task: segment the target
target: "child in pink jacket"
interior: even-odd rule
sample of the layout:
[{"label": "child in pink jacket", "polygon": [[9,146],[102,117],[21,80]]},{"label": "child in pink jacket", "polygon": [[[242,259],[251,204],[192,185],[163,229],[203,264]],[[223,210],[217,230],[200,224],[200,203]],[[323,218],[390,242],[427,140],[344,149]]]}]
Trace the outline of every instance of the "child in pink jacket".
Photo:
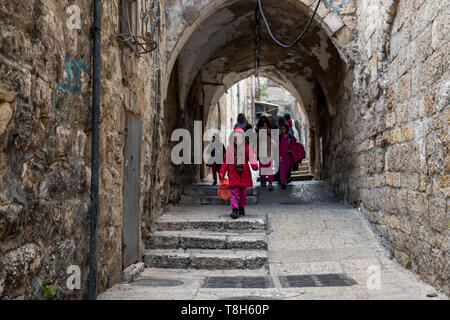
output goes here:
[{"label": "child in pink jacket", "polygon": [[282,186],[282,190],[287,188],[286,182],[287,176],[289,172],[291,167],[292,157],[291,144],[293,137],[288,134],[289,130],[288,124],[284,123],[280,125],[280,135],[279,154],[280,178]]},{"label": "child in pink jacket", "polygon": [[[225,162],[222,166],[220,172],[220,180],[224,179],[226,173],[228,173],[228,177],[231,194],[231,207],[232,211],[231,216],[234,220],[240,216],[245,216],[245,208],[247,199],[246,194],[246,189],[253,186],[252,174],[248,163],[249,161],[254,171],[258,169],[257,161],[251,147],[245,141],[245,135],[243,129],[239,127],[235,129],[233,136],[233,143],[227,147],[225,157]],[[239,152],[243,147],[245,152]]]}]

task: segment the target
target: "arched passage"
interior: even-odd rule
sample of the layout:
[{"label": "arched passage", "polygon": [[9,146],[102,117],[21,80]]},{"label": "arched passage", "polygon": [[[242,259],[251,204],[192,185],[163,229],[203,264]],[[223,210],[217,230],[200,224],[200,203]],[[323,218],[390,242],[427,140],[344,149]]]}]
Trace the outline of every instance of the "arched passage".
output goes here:
[{"label": "arched passage", "polygon": [[[103,10],[101,25],[94,28],[101,35],[101,59],[92,59],[91,34],[88,30],[92,23],[92,2],[80,1],[82,15],[81,32],[75,32],[66,22],[74,6],[66,1],[34,1],[34,6],[20,6],[18,1],[4,1],[0,7],[2,34],[0,90],[0,225],[5,226],[0,232],[0,296],[8,299],[41,297],[39,287],[44,276],[57,283],[57,298],[82,297],[86,290],[89,211],[89,201],[98,195],[99,273],[99,291],[121,279],[122,257],[126,247],[123,236],[128,232],[123,222],[129,217],[133,217],[133,240],[139,231],[137,215],[141,216],[141,239],[147,241],[143,228],[156,226],[155,216],[169,209],[168,204],[181,202],[177,192],[184,183],[194,183],[196,166],[177,167],[170,162],[170,136],[174,128],[192,128],[194,120],[203,120],[221,91],[239,78],[254,74],[253,10],[257,0],[118,0],[94,2]],[[308,110],[313,134],[315,175],[331,184],[335,193],[364,212],[375,232],[398,260],[415,270],[427,281],[448,291],[448,239],[450,183],[449,128],[449,33],[446,28],[450,9],[443,0],[383,0],[323,0],[312,27],[299,45],[289,51],[276,47],[263,30],[260,74],[277,79],[298,96]],[[287,42],[295,37],[310,16],[317,0],[261,0],[275,35]],[[92,83],[100,84],[100,130],[91,124],[90,100]],[[84,289],[67,291],[65,272],[68,264],[81,267]],[[158,42],[158,50],[139,56],[137,48],[146,43],[153,49],[153,41]],[[368,246],[358,234],[356,244],[366,258]],[[131,37],[117,34],[126,23]],[[98,161],[88,154],[98,148],[101,152]],[[101,64],[91,62],[102,60],[100,78],[93,74]],[[323,228],[342,235],[324,221]],[[90,198],[89,183],[98,179],[99,189],[94,182]],[[298,208],[293,208],[291,217],[298,218]],[[133,189],[127,186],[130,175],[133,179]],[[342,222],[343,233],[350,226]],[[171,240],[181,241],[178,233]],[[133,206],[125,204],[132,197]],[[355,265],[360,275],[362,265]],[[389,278],[404,279],[393,274]],[[386,297],[389,289],[379,295]]]},{"label": "arched passage", "polygon": [[[205,109],[204,120],[206,118],[205,129],[218,129],[224,132],[233,128],[239,113],[245,113],[248,120],[254,127],[258,122],[259,118],[263,115],[269,116],[282,115],[287,113],[291,115],[295,125],[295,134],[297,138],[301,139],[306,149],[307,155],[310,154],[309,148],[310,144],[308,140],[310,133],[310,115],[307,113],[300,96],[295,87],[290,83],[285,81],[275,73],[264,72],[259,78],[248,74],[233,74],[227,77],[227,82],[232,84],[225,86],[204,86],[205,97],[204,101],[205,105]],[[264,95],[258,97],[258,85],[264,90]],[[304,166],[309,169],[307,161]]]},{"label": "arched passage", "polygon": [[[180,36],[175,44],[167,43],[168,47],[174,49],[167,56],[167,80],[163,84],[163,93],[169,98],[173,92],[177,93],[176,105],[166,105],[165,109],[180,110],[184,115],[184,119],[177,117],[177,124],[192,130],[192,120],[206,121],[210,107],[215,105],[222,94],[236,82],[255,73],[256,50],[255,39],[255,1],[233,0],[235,1],[213,1],[203,7],[194,10],[192,6],[182,7],[183,17],[189,21],[186,27],[177,32]],[[335,115],[342,70],[346,70],[347,66],[343,47],[337,44],[340,30],[346,28],[338,16],[322,4],[308,32],[298,45],[290,49],[281,48],[271,40],[265,27],[261,25],[259,64],[259,74],[274,79],[291,91],[296,98],[304,107],[310,123],[311,133],[311,170],[317,179],[325,176],[322,172],[324,166],[323,143],[327,141],[326,133],[330,128],[330,118]],[[263,2],[264,10],[269,20],[270,25],[277,37],[290,41],[308,21],[316,5],[302,1],[278,1],[268,0]],[[172,23],[167,28],[174,27]]]}]

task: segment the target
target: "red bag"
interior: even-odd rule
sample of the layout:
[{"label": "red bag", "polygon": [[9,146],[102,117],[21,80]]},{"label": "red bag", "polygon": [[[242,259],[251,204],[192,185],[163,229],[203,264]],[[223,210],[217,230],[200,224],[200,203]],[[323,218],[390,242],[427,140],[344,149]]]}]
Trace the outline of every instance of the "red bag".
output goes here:
[{"label": "red bag", "polygon": [[306,153],[303,145],[300,143],[294,141],[294,142],[291,143],[290,147],[292,151],[293,161],[295,163],[297,163],[301,161],[306,157]]},{"label": "red bag", "polygon": [[230,189],[228,180],[224,178],[224,179],[221,180],[219,185],[218,187],[217,194],[219,197],[220,198],[224,200],[229,200],[231,197],[230,193]]}]

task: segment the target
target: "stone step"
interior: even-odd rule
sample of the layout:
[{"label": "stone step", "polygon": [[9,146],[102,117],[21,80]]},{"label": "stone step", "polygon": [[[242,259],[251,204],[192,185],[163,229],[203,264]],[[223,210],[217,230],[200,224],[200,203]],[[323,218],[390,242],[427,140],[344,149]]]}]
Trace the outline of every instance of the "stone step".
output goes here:
[{"label": "stone step", "polygon": [[314,176],[309,174],[298,174],[294,175],[294,173],[291,177],[291,181],[310,181],[314,179]]},{"label": "stone step", "polygon": [[272,192],[269,192],[268,188],[261,188],[260,193],[260,206],[277,204],[286,205],[297,205],[309,203],[315,203],[319,202],[322,203],[332,201],[338,201],[339,199],[334,194],[329,184],[325,182],[312,180],[313,181],[304,181],[300,182],[294,181],[288,184],[286,190],[283,190],[279,184],[277,184]]},{"label": "stone step", "polygon": [[266,218],[250,216],[242,217],[235,220],[227,216],[218,216],[213,213],[210,215],[194,215],[196,214],[188,215],[175,215],[165,214],[156,220],[156,227],[158,231],[169,231],[192,230],[205,230],[212,232],[234,230],[266,230],[267,223]]},{"label": "stone step", "polygon": [[[182,194],[184,195],[196,197],[213,196],[217,197],[217,190],[218,186],[208,185],[202,184],[199,184],[195,185],[190,185],[186,187],[183,188],[183,190]],[[256,188],[247,188],[247,196],[257,196],[258,194],[258,189]]]},{"label": "stone step", "polygon": [[[224,200],[220,198],[216,195],[214,196],[191,195],[187,195],[183,194],[178,204],[187,205],[230,205],[230,200]],[[258,196],[252,196],[254,195],[250,196],[247,196],[247,205],[254,205],[258,203]],[[217,194],[217,191],[215,191],[216,193]]]},{"label": "stone step", "polygon": [[[308,173],[305,174],[301,173],[303,174],[295,174],[291,175],[291,181],[310,181],[314,179],[314,176],[313,176]],[[260,183],[260,179],[258,176],[257,181],[259,183]],[[275,180],[275,184],[276,183],[279,181]],[[259,198],[258,199],[259,201]]]},{"label": "stone step", "polygon": [[201,269],[219,270],[230,269],[258,269],[268,266],[268,255],[267,251],[259,250],[222,250],[218,249],[210,250],[206,250],[190,249],[186,250],[180,249],[177,250],[171,249],[165,250],[149,250],[144,254],[143,259],[147,268],[152,268]]},{"label": "stone step", "polygon": [[145,244],[147,249],[224,249],[252,249],[267,250],[268,246],[266,232],[261,232],[245,233],[233,232],[221,233],[217,232],[193,231],[159,231],[152,234],[146,238]]},{"label": "stone step", "polygon": [[294,171],[293,170],[292,175],[309,175],[310,173],[310,171],[308,170],[300,170],[296,171]]}]

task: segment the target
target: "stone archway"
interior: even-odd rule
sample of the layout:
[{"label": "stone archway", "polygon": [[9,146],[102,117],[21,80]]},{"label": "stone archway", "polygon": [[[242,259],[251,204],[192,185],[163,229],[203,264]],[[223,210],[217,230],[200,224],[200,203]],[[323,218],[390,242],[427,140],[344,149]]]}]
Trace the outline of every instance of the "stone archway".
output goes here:
[{"label": "stone archway", "polygon": [[[167,25],[166,44],[167,60],[165,78],[162,85],[163,97],[167,95],[169,83],[175,84],[178,95],[178,107],[193,114],[208,114],[208,110],[233,83],[255,72],[254,17],[255,2],[234,0],[235,1],[214,1],[207,3],[201,2],[195,5],[189,2],[183,6],[166,7],[167,17],[171,21]],[[312,133],[312,172],[318,177],[322,176],[319,151],[320,139],[328,129],[319,124],[321,117],[317,109],[318,92],[323,91],[326,96],[327,115],[335,116],[337,107],[339,80],[338,72],[348,72],[347,64],[348,58],[344,44],[354,40],[351,32],[338,14],[338,8],[327,7],[322,3],[319,8],[318,13],[309,31],[298,46],[288,50],[275,45],[268,35],[266,29],[262,27],[260,63],[260,74],[270,76],[286,86],[304,106],[310,122]],[[294,37],[296,30],[306,24],[316,4],[311,1],[264,1],[265,12],[278,36],[287,39]],[[195,103],[201,100],[201,105],[192,108],[193,91],[198,93]],[[353,14],[351,8],[344,7],[350,12],[347,18]],[[344,32],[348,37],[341,39]]]},{"label": "stone archway", "polygon": [[[252,119],[255,115],[253,106],[252,105],[257,84],[252,81],[253,76],[252,72],[246,72],[244,73],[231,73],[224,77],[224,85],[220,86],[203,83],[204,103],[204,119],[208,119],[204,127],[204,131],[208,128],[212,128],[222,130],[227,126],[231,129],[230,125],[230,113],[237,112],[236,105],[232,106],[228,100],[235,98],[241,98],[238,103],[240,108],[238,113],[243,112],[247,113],[248,119],[255,126],[257,119]],[[313,116],[312,112],[308,112],[304,106],[301,96],[295,86],[287,79],[283,79],[283,75],[278,73],[276,69],[271,70],[267,67],[260,75],[261,78],[270,80],[274,82],[291,95],[295,102],[291,107],[293,115],[297,115],[296,120],[300,120],[305,124],[302,133],[298,132],[302,139],[308,155],[315,152],[315,146],[311,146],[310,142],[307,140],[310,136],[310,117]],[[239,95],[235,90],[230,96],[230,91],[233,87],[237,90],[241,89]],[[233,122],[238,114],[235,114],[231,117]],[[272,102],[269,94],[267,102]],[[304,165],[310,170],[308,162]],[[217,125],[222,120],[221,126]],[[242,109],[244,105],[247,109]],[[256,78],[253,79],[256,83]]]},{"label": "stone archway", "polygon": [[[164,10],[166,13],[166,35],[164,43],[166,51],[167,75],[171,73],[179,54],[192,35],[201,25],[204,21],[220,10],[231,6],[236,3],[244,1],[234,0],[215,0],[211,1],[186,1],[181,4],[177,2],[170,1],[164,4]],[[353,38],[356,26],[356,7],[354,1],[350,1],[345,4],[321,3],[317,15],[316,22],[326,33],[335,45],[343,59],[348,62],[351,58],[348,52],[350,50],[349,45]],[[284,2],[292,5],[301,15],[310,16],[314,9],[317,1],[311,0],[285,0]],[[165,95],[170,77],[166,77],[166,83],[162,90]],[[256,2],[251,2],[250,6],[255,6]]]},{"label": "stone archway", "polygon": [[[164,43],[166,68],[162,86],[162,96],[166,95],[170,77],[178,60],[183,59],[183,66],[190,75],[190,79],[183,80],[187,86],[186,93],[189,89],[189,84],[204,65],[211,61],[211,57],[215,51],[224,47],[243,35],[250,39],[249,45],[253,47],[254,11],[256,2],[237,0],[217,0],[215,1],[197,1],[195,5],[191,1],[181,4],[166,4],[165,9],[167,13],[166,34]],[[310,32],[298,47],[297,55],[310,55],[314,62],[309,65],[318,65],[323,70],[334,67],[327,60],[328,51],[336,50],[331,55],[339,56],[346,64],[351,62],[351,44],[355,35],[355,8],[352,1],[346,5],[320,4],[319,9]],[[317,2],[308,0],[286,0],[279,3],[272,1],[265,1],[266,15],[273,18],[273,27],[279,34],[287,39],[294,37],[312,14]],[[283,24],[278,23],[285,17]],[[328,90],[327,86],[323,85],[324,89]],[[295,64],[299,61],[290,61]],[[319,73],[317,68],[314,72]]]}]

